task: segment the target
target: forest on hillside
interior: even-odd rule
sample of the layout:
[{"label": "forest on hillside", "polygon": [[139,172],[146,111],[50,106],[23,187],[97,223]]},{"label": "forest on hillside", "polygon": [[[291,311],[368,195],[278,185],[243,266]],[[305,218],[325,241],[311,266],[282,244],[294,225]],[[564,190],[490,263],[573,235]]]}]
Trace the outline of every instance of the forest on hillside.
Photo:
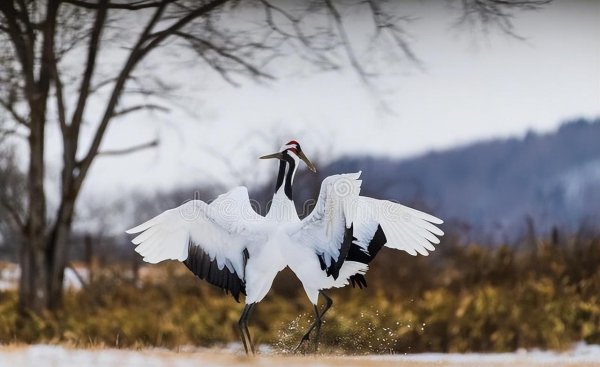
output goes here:
[{"label": "forest on hillside", "polygon": [[333,162],[323,170],[322,176],[334,173],[363,170],[364,181],[361,189],[365,195],[383,198],[390,198],[432,210],[440,216],[462,226],[473,239],[497,243],[510,242],[531,230],[531,226],[543,234],[550,234],[553,228],[558,227],[575,233],[582,225],[600,230],[600,119],[589,119],[581,118],[564,122],[558,130],[544,134],[531,132],[520,138],[497,139],[479,142],[448,150],[432,152],[415,158],[398,160],[380,157],[346,157]]}]

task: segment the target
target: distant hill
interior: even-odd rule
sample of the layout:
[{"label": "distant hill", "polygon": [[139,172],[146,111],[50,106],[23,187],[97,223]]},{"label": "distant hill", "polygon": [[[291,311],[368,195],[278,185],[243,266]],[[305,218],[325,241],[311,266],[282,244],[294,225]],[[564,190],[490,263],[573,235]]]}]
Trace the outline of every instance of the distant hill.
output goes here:
[{"label": "distant hill", "polygon": [[524,138],[501,139],[481,142],[441,152],[433,152],[413,159],[399,160],[377,157],[345,157],[330,164],[323,171],[323,175],[362,170],[364,178],[362,192],[367,195],[398,200],[431,210],[440,217],[467,224],[474,234],[495,238],[513,238],[524,229],[527,217],[537,230],[545,233],[555,225],[563,228],[576,229],[583,223],[600,229],[600,119],[593,120],[579,119],[564,124],[555,132],[547,134],[528,133]]}]

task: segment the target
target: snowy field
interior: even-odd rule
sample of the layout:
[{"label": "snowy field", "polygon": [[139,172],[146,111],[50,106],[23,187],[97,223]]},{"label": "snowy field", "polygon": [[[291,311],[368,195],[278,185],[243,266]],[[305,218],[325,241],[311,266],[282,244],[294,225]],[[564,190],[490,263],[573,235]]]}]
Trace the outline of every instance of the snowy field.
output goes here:
[{"label": "snowy field", "polygon": [[497,354],[429,354],[360,356],[356,357],[342,356],[300,356],[262,355],[258,357],[247,358],[238,351],[222,350],[201,350],[178,352],[157,349],[139,350],[96,349],[86,350],[69,349],[65,347],[41,345],[18,347],[0,347],[0,367],[189,367],[238,366],[284,366],[289,367],[306,366],[397,366],[402,367],[437,366],[442,367],[457,366],[509,366],[513,367],[524,366],[600,366],[600,346],[589,346],[581,344],[567,352],[547,352],[537,351]]}]

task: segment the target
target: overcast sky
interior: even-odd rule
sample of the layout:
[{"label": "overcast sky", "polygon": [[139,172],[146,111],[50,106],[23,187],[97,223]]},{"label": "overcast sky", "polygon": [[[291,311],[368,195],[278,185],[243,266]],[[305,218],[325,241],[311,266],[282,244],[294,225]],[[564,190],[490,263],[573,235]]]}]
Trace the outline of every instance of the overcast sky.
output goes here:
[{"label": "overcast sky", "polygon": [[404,6],[414,19],[407,27],[411,35],[413,50],[423,62],[422,69],[403,61],[389,70],[382,70],[375,88],[367,88],[350,68],[340,72],[316,73],[299,63],[289,62],[277,72],[278,79],[263,85],[245,81],[239,88],[228,85],[205,68],[182,69],[181,65],[160,69],[185,84],[177,91],[179,107],[166,114],[133,115],[112,125],[104,147],[115,148],[160,137],[161,147],[126,157],[97,159],[84,191],[86,197],[136,190],[168,189],[180,184],[215,182],[231,187],[238,184],[257,185],[259,181],[275,175],[276,164],[257,160],[258,155],[274,152],[285,140],[296,139],[301,143],[307,155],[319,162],[326,162],[345,154],[367,154],[406,157],[489,138],[524,135],[530,129],[540,132],[551,131],[568,118],[600,116],[600,1],[558,1],[541,11],[520,13],[514,20],[516,31],[526,39],[522,41],[494,31],[486,37],[471,33],[468,28],[452,27],[458,13],[439,2],[416,1]]}]

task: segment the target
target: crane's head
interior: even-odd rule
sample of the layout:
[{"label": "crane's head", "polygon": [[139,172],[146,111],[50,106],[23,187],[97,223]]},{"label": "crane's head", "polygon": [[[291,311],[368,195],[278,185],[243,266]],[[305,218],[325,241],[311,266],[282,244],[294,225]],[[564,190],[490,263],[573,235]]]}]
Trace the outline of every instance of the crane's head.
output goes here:
[{"label": "crane's head", "polygon": [[286,157],[297,158],[305,162],[307,166],[312,172],[316,172],[316,168],[310,161],[303,152],[298,141],[292,140],[282,146],[279,152],[259,157],[262,159],[275,159],[286,160]]}]

